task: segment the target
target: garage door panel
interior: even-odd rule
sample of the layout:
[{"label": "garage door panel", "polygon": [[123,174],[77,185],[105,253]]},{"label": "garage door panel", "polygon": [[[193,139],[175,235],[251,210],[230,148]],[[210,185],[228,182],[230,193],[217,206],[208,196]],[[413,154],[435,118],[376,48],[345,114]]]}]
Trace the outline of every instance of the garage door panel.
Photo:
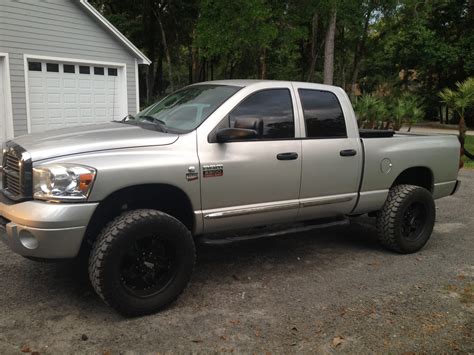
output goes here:
[{"label": "garage door panel", "polygon": [[106,102],[105,95],[99,94],[98,95],[94,95],[94,100],[95,104],[105,104]]},{"label": "garage door panel", "polygon": [[79,102],[82,104],[91,104],[92,102],[92,95],[90,94],[80,94],[79,97]]},{"label": "garage door panel", "polygon": [[63,96],[64,100],[64,104],[76,104],[77,102],[77,96],[78,95],[74,94],[65,93]]},{"label": "garage door panel", "polygon": [[80,79],[79,82],[79,88],[84,89],[91,89],[91,86],[92,84],[90,79]]},{"label": "garage door panel", "polygon": [[52,89],[56,88],[59,89],[61,87],[60,82],[60,81],[59,77],[55,79],[47,78],[46,80],[46,84],[48,89]]},{"label": "garage door panel", "polygon": [[63,88],[68,89],[77,89],[77,79],[73,78],[75,79],[63,79]]},{"label": "garage door panel", "polygon": [[107,117],[107,109],[105,108],[96,108],[95,111],[95,118],[98,120],[102,119],[106,117]]},{"label": "garage door panel", "polygon": [[29,85],[30,87],[39,88],[43,88],[44,86],[44,81],[43,77],[31,77],[29,80]]},{"label": "garage door panel", "polygon": [[61,95],[58,93],[49,93],[47,97],[47,103],[50,104],[61,104]]},{"label": "garage door panel", "polygon": [[[62,109],[48,109],[48,113],[49,121],[52,122],[57,123],[61,123],[61,120],[63,116],[62,111]],[[59,120],[59,122],[55,122],[54,118]]]},{"label": "garage door panel", "polygon": [[97,90],[104,90],[104,92],[106,88],[106,84],[105,80],[95,80],[94,83],[94,89]]},{"label": "garage door panel", "polygon": [[29,94],[30,104],[38,104],[43,105],[44,103],[44,95],[40,93],[36,93],[34,94]]},{"label": "garage door panel", "polygon": [[64,110],[65,118],[66,116],[66,121],[70,122],[72,121],[71,119],[72,117],[75,121],[76,120],[79,112],[79,110],[75,108],[67,108]]}]

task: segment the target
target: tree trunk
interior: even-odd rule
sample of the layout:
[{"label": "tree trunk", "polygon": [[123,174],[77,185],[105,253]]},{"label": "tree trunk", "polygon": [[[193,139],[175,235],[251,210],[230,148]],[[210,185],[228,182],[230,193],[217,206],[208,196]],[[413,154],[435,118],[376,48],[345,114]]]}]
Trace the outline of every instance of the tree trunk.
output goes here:
[{"label": "tree trunk", "polygon": [[155,15],[159,25],[162,38],[163,47],[164,49],[167,60],[168,66],[168,70],[169,80],[171,92],[175,91],[174,90],[173,78],[172,73],[172,66],[169,48],[168,48],[166,36],[159,12],[154,10]]},{"label": "tree trunk", "polygon": [[146,86],[146,98],[147,102],[150,102],[153,96],[154,87],[155,79],[155,66],[153,62],[152,61],[148,67],[147,66]]},{"label": "tree trunk", "polygon": [[463,142],[465,137],[466,132],[466,128],[465,121],[464,112],[460,112],[459,130],[460,135],[463,139]]},{"label": "tree trunk", "polygon": [[317,35],[318,29],[319,17],[317,13],[316,12],[313,16],[312,21],[312,27],[311,48],[311,62],[310,67],[306,81],[311,82],[313,77],[314,71],[316,66],[317,56]]},{"label": "tree trunk", "polygon": [[329,22],[329,25],[326,34],[325,44],[324,65],[324,84],[332,85],[334,76],[334,46],[335,42],[336,22],[337,11],[335,7],[332,11]]},{"label": "tree trunk", "polygon": [[188,84],[192,84],[193,82],[193,49],[192,45],[188,47]]},{"label": "tree trunk", "polygon": [[235,67],[236,65],[236,64],[231,58],[230,63],[230,68],[229,79],[233,79]]},{"label": "tree trunk", "polygon": [[154,98],[157,93],[160,97],[162,95],[164,91],[163,74],[163,52],[161,49],[159,56],[157,60],[156,71],[155,69],[154,89],[152,92],[152,98],[153,96]]},{"label": "tree trunk", "polygon": [[261,57],[260,56],[261,73],[261,79],[266,79],[267,75],[267,70],[266,59],[267,49],[263,47]]},{"label": "tree trunk", "polygon": [[357,43],[355,52],[354,53],[354,59],[352,72],[351,79],[351,84],[350,93],[353,94],[355,93],[357,87],[357,83],[360,66],[361,61],[363,57],[365,50],[366,41],[368,36],[368,31],[370,20],[371,15],[373,10],[372,5],[373,4],[369,4],[369,7],[366,15],[362,39]]},{"label": "tree trunk", "polygon": [[151,10],[153,5],[151,1],[149,0],[144,2],[143,15],[146,31],[145,36],[145,40],[146,52],[152,63],[148,66],[146,76],[146,101],[149,102],[153,98],[155,79],[155,64],[154,62],[156,58],[156,44],[155,32],[154,24],[155,24]]}]

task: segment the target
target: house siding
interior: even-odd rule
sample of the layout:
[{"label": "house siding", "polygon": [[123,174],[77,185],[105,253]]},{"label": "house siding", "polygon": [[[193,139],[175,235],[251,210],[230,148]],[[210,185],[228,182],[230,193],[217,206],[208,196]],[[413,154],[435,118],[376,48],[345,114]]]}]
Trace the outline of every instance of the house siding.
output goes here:
[{"label": "house siding", "polygon": [[28,133],[25,79],[24,70],[24,54],[65,58],[77,60],[111,62],[122,63],[126,64],[128,108],[129,113],[135,113],[136,107],[136,70],[134,54],[128,49],[97,20],[83,9],[77,0],[15,0],[0,0],[0,52],[9,53],[14,131],[16,137]]}]

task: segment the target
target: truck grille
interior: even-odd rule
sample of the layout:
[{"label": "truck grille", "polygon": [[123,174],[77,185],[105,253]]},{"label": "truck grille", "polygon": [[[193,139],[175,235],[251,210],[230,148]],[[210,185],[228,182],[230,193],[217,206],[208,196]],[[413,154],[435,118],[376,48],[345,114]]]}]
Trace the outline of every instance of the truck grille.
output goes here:
[{"label": "truck grille", "polygon": [[21,147],[11,142],[10,141],[3,157],[2,181],[3,185],[3,189],[2,191],[6,197],[16,201],[31,198],[32,192],[32,164],[28,153]]}]

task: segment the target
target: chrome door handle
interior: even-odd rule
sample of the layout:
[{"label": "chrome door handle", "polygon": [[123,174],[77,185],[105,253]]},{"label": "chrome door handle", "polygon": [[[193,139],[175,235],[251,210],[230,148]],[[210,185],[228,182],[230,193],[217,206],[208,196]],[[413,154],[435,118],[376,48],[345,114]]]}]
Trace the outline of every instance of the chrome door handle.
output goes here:
[{"label": "chrome door handle", "polygon": [[280,160],[296,160],[298,158],[298,154],[295,152],[288,152],[286,153],[281,153],[277,154],[277,159]]}]

